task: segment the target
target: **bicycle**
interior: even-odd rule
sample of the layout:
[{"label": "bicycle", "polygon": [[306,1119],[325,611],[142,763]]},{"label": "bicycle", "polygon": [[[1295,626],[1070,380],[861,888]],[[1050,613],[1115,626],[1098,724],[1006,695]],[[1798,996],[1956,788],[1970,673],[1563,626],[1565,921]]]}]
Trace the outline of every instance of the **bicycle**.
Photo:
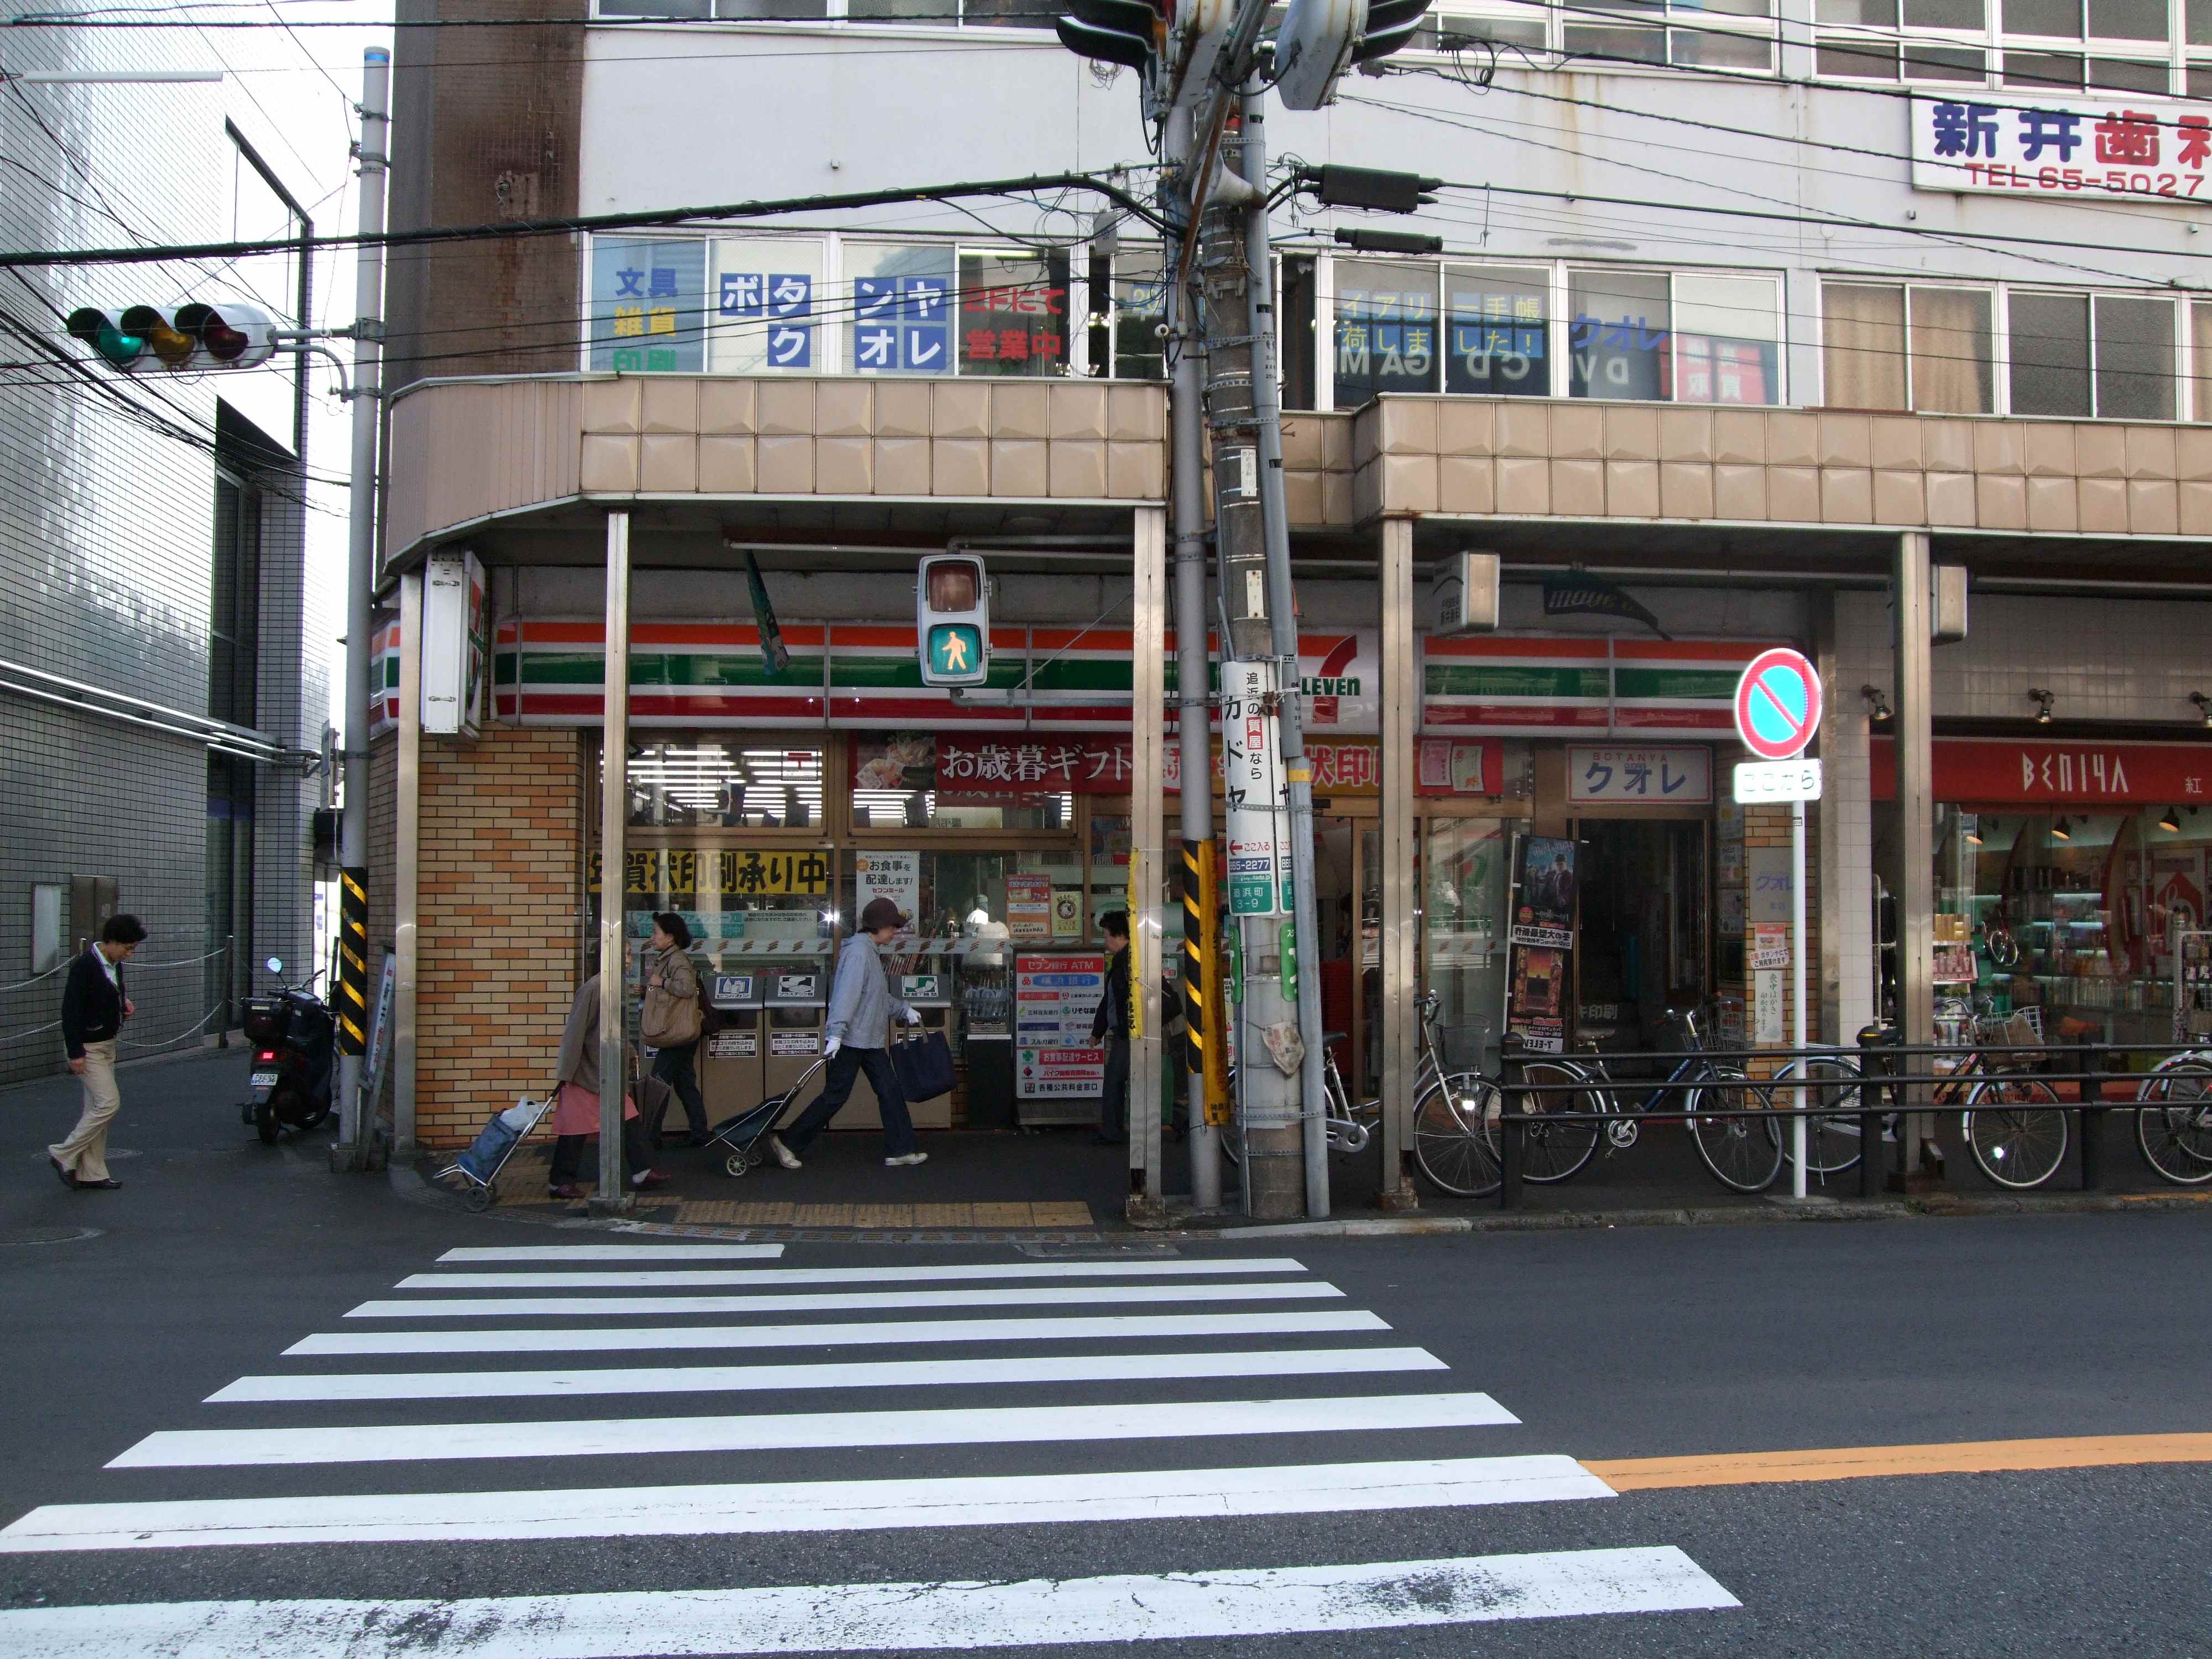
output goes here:
[{"label": "bicycle", "polygon": [[2161,1061],[2139,1087],[2136,1098],[2136,1137],[2139,1152],[2155,1174],[2176,1185],[2196,1186],[2212,1180],[2212,1051],[2199,1050],[2172,1055]]},{"label": "bicycle", "polygon": [[[1341,1032],[1323,1032],[1324,1132],[1332,1152],[1349,1155],[1363,1152],[1370,1141],[1372,1126],[1380,1117],[1380,1100],[1368,1100],[1354,1109],[1334,1060],[1334,1045],[1346,1037]],[[1222,1130],[1222,1152],[1231,1165],[1241,1165],[1243,1152],[1241,1125],[1233,1121]],[[1231,1098],[1235,1099],[1237,1067],[1230,1066],[1226,1077]]]},{"label": "bicycle", "polygon": [[2020,1191],[2049,1181],[2063,1163],[2069,1139],[2066,1112],[2051,1085],[2026,1073],[2039,1050],[2040,1031],[2023,1012],[2003,1018],[1974,1017],[1975,1042],[1948,1082],[1938,1086],[1935,1098],[1942,1104],[1956,1103],[1966,1088],[1960,1131],[1977,1166],[1993,1184]]},{"label": "bicycle", "polygon": [[1546,1184],[1566,1182],[1594,1158],[1601,1131],[1610,1152],[1632,1148],[1640,1135],[1639,1118],[1654,1114],[1671,1096],[1680,1095],[1680,1104],[1664,1115],[1686,1119],[1699,1158],[1717,1180],[1732,1190],[1757,1194],[1772,1184],[1784,1161],[1782,1127],[1777,1119],[1733,1114],[1771,1112],[1771,1091],[1735,1067],[1721,1066],[1705,1057],[1694,1013],[1669,1014],[1684,1033],[1687,1051],[1671,1073],[1632,1108],[1624,1107],[1602,1055],[1593,1053],[1585,1060],[1547,1057],[1523,1060],[1523,1113],[1535,1117],[1571,1114],[1596,1115],[1528,1123],[1523,1130],[1522,1178]]}]

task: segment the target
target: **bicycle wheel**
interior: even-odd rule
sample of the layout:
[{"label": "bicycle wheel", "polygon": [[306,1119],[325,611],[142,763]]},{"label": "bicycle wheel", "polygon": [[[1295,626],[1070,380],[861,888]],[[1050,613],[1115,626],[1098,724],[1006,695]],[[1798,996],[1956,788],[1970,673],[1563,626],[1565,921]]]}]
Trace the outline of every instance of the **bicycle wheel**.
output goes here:
[{"label": "bicycle wheel", "polygon": [[1432,1081],[1417,1099],[1413,1115],[1412,1146],[1417,1167],[1426,1182],[1447,1194],[1480,1198],[1497,1192],[1502,1178],[1494,1118],[1501,1103],[1498,1091],[1490,1081],[1474,1073],[1462,1073]]},{"label": "bicycle wheel", "polygon": [[2138,1096],[2136,1137],[2139,1151],[2152,1170],[2165,1180],[2181,1185],[2198,1185],[2212,1180],[2212,1066],[2191,1062],[2165,1066],[2145,1082]]},{"label": "bicycle wheel", "polygon": [[2031,1188],[2050,1179],[2063,1160],[2069,1139],[2068,1113],[2058,1106],[2057,1094],[2048,1085],[2031,1078],[2002,1073],[1978,1082],[1967,1099],[1971,1110],[1963,1115],[1961,1130],[1975,1163],[1992,1183],[2012,1189]]},{"label": "bicycle wheel", "polygon": [[[1586,1120],[1528,1123],[1523,1131],[1522,1171],[1524,1180],[1546,1184],[1562,1182],[1576,1175],[1593,1158],[1598,1144],[1600,1127],[1595,1121]],[[1590,1082],[1590,1073],[1564,1060],[1526,1062],[1522,1073],[1532,1091],[1516,1097],[1522,1111],[1533,1116],[1590,1112],[1598,1109],[1599,1093],[1567,1085]]]},{"label": "bicycle wheel", "polygon": [[1692,1092],[1689,1102],[1693,1143],[1701,1159],[1717,1179],[1733,1190],[1753,1194],[1765,1191],[1779,1173],[1784,1158],[1781,1121],[1771,1116],[1723,1116],[1702,1115],[1698,1109],[1708,1107],[1715,1111],[1771,1113],[1774,1100],[1766,1089],[1741,1078],[1717,1078]]},{"label": "bicycle wheel", "polygon": [[[1857,1165],[1862,1150],[1857,1107],[1860,1072],[1851,1061],[1839,1057],[1817,1057],[1803,1063],[1795,1061],[1776,1072],[1768,1082],[1773,1103],[1788,1109],[1800,1103],[1791,1087],[1802,1075],[1803,1105],[1808,1109],[1836,1108],[1836,1115],[1807,1118],[1807,1171],[1809,1178],[1841,1175]],[[1786,1158],[1793,1154],[1794,1135],[1789,1125],[1780,1131]]]}]

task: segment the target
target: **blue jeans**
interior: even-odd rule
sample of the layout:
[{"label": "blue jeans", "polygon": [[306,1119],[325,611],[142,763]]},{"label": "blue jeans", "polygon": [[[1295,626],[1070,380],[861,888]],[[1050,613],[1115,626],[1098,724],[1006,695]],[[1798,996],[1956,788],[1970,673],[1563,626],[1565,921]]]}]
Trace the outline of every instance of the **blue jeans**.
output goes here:
[{"label": "blue jeans", "polygon": [[780,1133],[782,1141],[795,1154],[803,1153],[827,1123],[846,1104],[857,1074],[865,1072],[880,1104],[885,1157],[902,1157],[915,1151],[915,1134],[901,1086],[887,1050],[857,1048],[847,1045],[828,1060],[822,1092],[790,1127]]}]

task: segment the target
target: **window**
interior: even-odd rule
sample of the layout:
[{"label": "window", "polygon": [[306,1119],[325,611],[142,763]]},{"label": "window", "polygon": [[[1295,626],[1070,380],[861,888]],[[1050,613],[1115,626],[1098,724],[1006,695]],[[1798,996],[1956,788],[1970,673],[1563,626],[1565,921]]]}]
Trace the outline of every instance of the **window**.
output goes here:
[{"label": "window", "polygon": [[1066,362],[1070,325],[1068,258],[1062,252],[1044,256],[1012,252],[963,252],[959,259],[958,313],[955,342],[959,374],[1036,377],[1060,374]]},{"label": "window", "polygon": [[2010,412],[2019,415],[2170,420],[2175,416],[2173,306],[2170,301],[2120,296],[2015,292],[2009,298]]},{"label": "window", "polygon": [[1444,389],[1448,392],[1516,396],[1544,396],[1550,392],[1548,272],[1541,269],[1447,266],[1444,277],[1448,323]]},{"label": "window", "polygon": [[629,823],[633,826],[818,828],[822,821],[823,751],[819,747],[745,748],[700,732],[661,741],[633,742],[629,749]]},{"label": "window", "polygon": [[1610,269],[1569,271],[1569,395],[1572,397],[1723,404],[1768,404],[1780,401],[1779,285],[1776,279]]},{"label": "window", "polygon": [[1824,404],[1835,408],[1913,410],[1922,412],[1987,413],[1994,410],[1993,297],[1988,290],[1915,285],[1830,283],[1822,288]]},{"label": "window", "polygon": [[1383,393],[1437,391],[1439,268],[1435,264],[1340,260],[1335,264],[1336,286],[1334,336],[1336,408],[1354,408]]},{"label": "window", "polygon": [[1166,278],[1160,249],[1117,251],[1112,260],[1109,321],[1112,377],[1117,380],[1165,380],[1164,343],[1158,332],[1166,317]]},{"label": "window", "polygon": [[590,368],[601,371],[699,373],[703,369],[707,318],[706,243],[701,240],[616,238],[595,239],[592,246],[592,304],[589,323]]},{"label": "window", "polygon": [[[1561,51],[1565,56],[1767,73],[1773,68],[1773,31],[1771,0],[1706,0],[1703,4],[1678,0],[1594,0],[1592,4],[1568,10],[1561,29]],[[1607,14],[1620,18],[1618,22],[1593,21]]]},{"label": "window", "polygon": [[712,241],[714,308],[708,367],[716,373],[755,374],[818,372],[822,366],[819,326],[823,294],[823,244],[815,239],[730,237]]},{"label": "window", "polygon": [[879,246],[848,244],[844,250],[845,273],[851,292],[852,320],[848,326],[848,362],[854,372],[864,374],[944,374],[951,373],[953,356],[951,331],[955,254],[951,246]]},{"label": "window", "polygon": [[2212,420],[2212,303],[2193,302],[2191,307],[2191,342],[2196,371],[2192,398],[2193,416],[2199,422]]},{"label": "window", "polygon": [[[2161,96],[2172,90],[2168,0],[1816,0],[1816,71],[1824,76],[1986,85],[1993,70],[1997,85],[2029,93],[2115,91]],[[2189,25],[2201,29],[2212,46],[2212,15]],[[2054,50],[2057,42],[2080,43],[2075,50]]]}]

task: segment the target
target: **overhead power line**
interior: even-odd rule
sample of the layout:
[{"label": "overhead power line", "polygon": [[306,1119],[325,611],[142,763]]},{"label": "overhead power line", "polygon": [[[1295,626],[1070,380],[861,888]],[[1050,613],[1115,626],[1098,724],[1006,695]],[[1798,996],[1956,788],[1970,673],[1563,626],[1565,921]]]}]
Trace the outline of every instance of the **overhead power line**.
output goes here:
[{"label": "overhead power line", "polygon": [[[951,203],[961,198],[1020,197],[1047,190],[1086,191],[1106,198],[1158,229],[1168,228],[1158,210],[1104,176],[1071,173],[946,185],[656,210],[389,231],[374,235],[350,233],[314,237],[309,246],[316,249],[378,246],[396,247],[678,226],[695,222],[762,218],[805,211],[837,211],[922,201]],[[0,269],[135,264],[175,259],[239,258],[264,253],[296,252],[302,244],[297,238],[83,250],[0,252]]]}]

